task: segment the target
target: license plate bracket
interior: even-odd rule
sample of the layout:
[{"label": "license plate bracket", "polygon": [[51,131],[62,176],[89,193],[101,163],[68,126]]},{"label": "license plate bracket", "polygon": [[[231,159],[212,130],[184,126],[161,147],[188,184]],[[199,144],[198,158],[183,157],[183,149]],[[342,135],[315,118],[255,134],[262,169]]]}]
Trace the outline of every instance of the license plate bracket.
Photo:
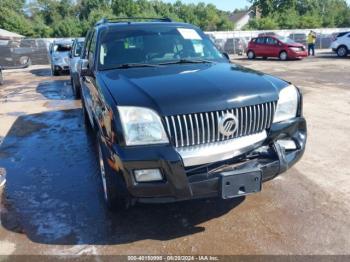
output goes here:
[{"label": "license plate bracket", "polygon": [[252,170],[243,172],[237,171],[233,171],[221,173],[221,194],[223,199],[226,199],[238,197],[254,193],[261,191],[262,183],[262,174],[261,170]]}]

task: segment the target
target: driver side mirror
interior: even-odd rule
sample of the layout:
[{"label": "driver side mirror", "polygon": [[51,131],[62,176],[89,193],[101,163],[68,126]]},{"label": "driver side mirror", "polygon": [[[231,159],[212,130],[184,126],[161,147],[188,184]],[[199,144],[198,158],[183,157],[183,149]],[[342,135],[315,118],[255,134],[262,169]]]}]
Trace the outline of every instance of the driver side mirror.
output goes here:
[{"label": "driver side mirror", "polygon": [[225,58],[230,61],[230,57],[228,53],[224,52],[222,53]]},{"label": "driver side mirror", "polygon": [[85,76],[93,76],[92,72],[89,66],[89,61],[86,59],[80,59],[78,69],[80,76],[84,77]]}]

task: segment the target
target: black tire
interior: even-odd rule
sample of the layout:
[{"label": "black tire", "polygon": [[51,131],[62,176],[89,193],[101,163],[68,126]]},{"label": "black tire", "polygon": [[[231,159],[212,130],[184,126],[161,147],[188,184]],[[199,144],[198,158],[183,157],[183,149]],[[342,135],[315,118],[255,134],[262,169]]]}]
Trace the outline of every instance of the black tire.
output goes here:
[{"label": "black tire", "polygon": [[281,53],[280,51],[279,58],[281,61],[286,61],[288,59],[288,55],[286,51],[282,51]]},{"label": "black tire", "polygon": [[96,140],[97,150],[98,157],[99,171],[101,178],[101,182],[103,193],[103,197],[106,204],[109,210],[114,212],[128,209],[131,205],[131,199],[126,187],[125,183],[121,174],[114,170],[110,167],[106,158],[103,150],[103,146],[100,137],[99,132],[96,136]]},{"label": "black tire", "polygon": [[339,46],[337,50],[337,53],[338,57],[346,57],[348,55],[348,51],[347,47],[342,45],[343,46]]},{"label": "black tire", "polygon": [[60,74],[58,73],[60,72],[52,68],[52,75],[55,76],[59,76]]},{"label": "black tire", "polygon": [[251,59],[255,59],[256,55],[255,55],[254,51],[250,50],[247,52],[247,55],[248,59],[253,60]]}]

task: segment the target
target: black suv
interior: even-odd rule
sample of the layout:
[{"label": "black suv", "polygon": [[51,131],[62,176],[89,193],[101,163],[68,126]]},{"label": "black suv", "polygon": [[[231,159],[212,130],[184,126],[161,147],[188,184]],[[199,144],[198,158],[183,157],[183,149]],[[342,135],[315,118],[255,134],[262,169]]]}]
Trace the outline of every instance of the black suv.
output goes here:
[{"label": "black suv", "polygon": [[100,21],[88,32],[79,67],[82,97],[83,113],[87,127],[93,130],[96,137],[104,196],[109,208],[126,207],[135,202],[159,203],[211,197],[232,198],[260,191],[262,183],[285,171],[298,161],[304,153],[307,134],[306,122],[302,115],[302,96],[298,88],[283,80],[230,63],[226,55],[221,54],[207,36],[198,28],[190,24],[173,22],[167,19],[146,21],[129,20]]}]

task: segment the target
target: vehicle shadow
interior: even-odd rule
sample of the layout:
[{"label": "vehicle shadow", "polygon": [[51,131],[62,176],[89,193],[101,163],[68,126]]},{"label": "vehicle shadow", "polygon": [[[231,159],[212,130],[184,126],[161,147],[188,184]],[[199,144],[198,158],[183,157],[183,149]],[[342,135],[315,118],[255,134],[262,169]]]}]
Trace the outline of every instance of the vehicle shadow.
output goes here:
[{"label": "vehicle shadow", "polygon": [[114,214],[109,212],[104,205],[101,182],[98,173],[95,148],[91,135],[87,134],[82,123],[80,109],[61,111],[55,111],[18,117],[0,147],[0,166],[6,170],[7,178],[6,186],[2,194],[1,222],[4,228],[13,232],[23,233],[32,241],[37,243],[66,245],[83,244],[103,245],[122,244],[146,239],[163,240],[168,240],[205,231],[205,227],[199,224],[224,215],[240,204],[245,199],[225,200],[214,199],[183,202],[170,204],[146,205],[139,204],[127,211]]},{"label": "vehicle shadow", "polygon": [[316,57],[314,58],[326,59],[339,60],[350,59],[350,56],[344,57],[339,57],[335,54],[319,54],[321,55],[316,55]]},{"label": "vehicle shadow", "polygon": [[50,68],[39,68],[37,69],[32,69],[31,68],[30,73],[36,76],[43,77],[47,77],[52,75]]},{"label": "vehicle shadow", "polygon": [[300,61],[303,59],[290,59],[283,61],[278,58],[268,58],[266,59],[258,57],[259,58],[250,59],[246,57],[233,57],[235,58],[231,58],[231,62],[237,61],[241,61],[258,62],[279,62],[284,63]]},{"label": "vehicle shadow", "polygon": [[71,87],[70,81],[65,79],[58,79],[56,80],[48,81],[44,81],[39,83],[36,88],[36,92],[41,94],[42,95],[46,98],[52,100],[65,100],[70,99],[68,100],[74,99]]}]

